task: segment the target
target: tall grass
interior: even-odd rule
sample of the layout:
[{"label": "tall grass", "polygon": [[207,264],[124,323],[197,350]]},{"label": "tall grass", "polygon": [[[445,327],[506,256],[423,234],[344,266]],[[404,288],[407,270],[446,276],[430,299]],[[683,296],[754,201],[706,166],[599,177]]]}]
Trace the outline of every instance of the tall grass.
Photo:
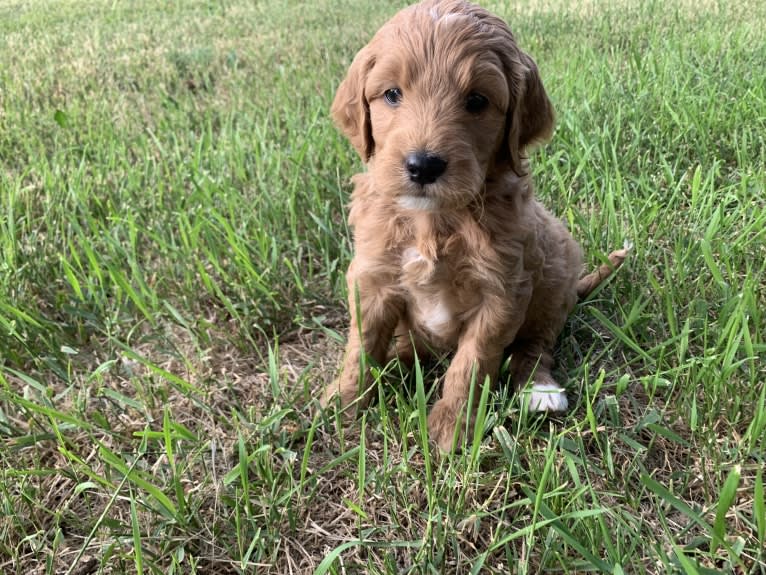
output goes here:
[{"label": "tall grass", "polygon": [[344,274],[351,253],[344,207],[358,160],[328,120],[328,104],[354,53],[402,3],[209,1],[108,3],[0,0],[0,572],[6,573],[532,573],[541,571],[635,573],[766,573],[763,467],[766,450],[766,318],[766,84],[764,80],[766,9],[758,2],[544,3],[485,3],[508,19],[523,48],[535,57],[558,113],[557,134],[533,159],[539,196],[572,228],[593,266],[627,238],[636,246],[632,258],[616,276],[576,310],[557,346],[558,374],[575,401],[568,415],[547,419],[530,415],[511,386],[477,387],[482,407],[461,454],[442,458],[427,441],[425,419],[444,361],[405,372],[396,364],[379,369],[378,402],[352,426],[315,410],[312,400],[337,367],[346,327]]}]

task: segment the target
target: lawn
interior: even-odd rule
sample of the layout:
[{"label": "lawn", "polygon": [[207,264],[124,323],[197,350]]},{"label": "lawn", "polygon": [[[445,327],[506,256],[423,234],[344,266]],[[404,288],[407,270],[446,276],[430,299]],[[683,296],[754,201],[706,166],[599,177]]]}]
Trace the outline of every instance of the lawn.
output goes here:
[{"label": "lawn", "polygon": [[428,441],[424,420],[447,359],[406,372],[395,363],[378,369],[380,399],[353,425],[317,411],[315,397],[337,368],[347,328],[344,273],[352,250],[344,215],[352,176],[362,164],[327,116],[332,97],[353,55],[402,2],[195,0],[154,1],[0,0],[0,572],[8,575],[53,574],[533,573],[553,572],[765,574],[766,352],[766,3],[759,0],[723,1],[529,0],[483,3],[508,19],[521,45],[537,62],[558,115],[556,135],[532,157],[539,195],[581,241],[590,268],[628,239],[636,246],[623,268],[574,311],[556,348],[557,376],[569,388],[571,410],[558,417],[533,416],[507,384],[483,395],[477,424],[460,455],[444,456]]}]

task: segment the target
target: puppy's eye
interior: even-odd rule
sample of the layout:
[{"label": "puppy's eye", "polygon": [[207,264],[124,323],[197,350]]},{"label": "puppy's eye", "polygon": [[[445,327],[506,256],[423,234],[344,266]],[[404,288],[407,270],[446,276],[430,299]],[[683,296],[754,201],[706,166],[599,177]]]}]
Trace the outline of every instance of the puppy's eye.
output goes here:
[{"label": "puppy's eye", "polygon": [[401,101],[402,97],[402,91],[398,88],[394,88],[384,91],[384,98],[389,105],[393,107],[398,106]]},{"label": "puppy's eye", "polygon": [[466,100],[465,108],[469,113],[476,114],[480,113],[486,109],[489,103],[488,99],[484,96],[475,92],[471,92],[468,96]]}]

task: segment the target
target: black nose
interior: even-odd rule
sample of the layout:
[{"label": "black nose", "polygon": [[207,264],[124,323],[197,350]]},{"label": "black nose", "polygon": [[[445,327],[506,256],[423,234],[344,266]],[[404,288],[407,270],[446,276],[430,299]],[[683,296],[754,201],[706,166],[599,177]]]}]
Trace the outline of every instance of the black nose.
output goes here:
[{"label": "black nose", "polygon": [[410,153],[406,158],[405,163],[411,181],[423,185],[430,184],[436,181],[445,170],[448,163],[437,155],[423,151]]}]

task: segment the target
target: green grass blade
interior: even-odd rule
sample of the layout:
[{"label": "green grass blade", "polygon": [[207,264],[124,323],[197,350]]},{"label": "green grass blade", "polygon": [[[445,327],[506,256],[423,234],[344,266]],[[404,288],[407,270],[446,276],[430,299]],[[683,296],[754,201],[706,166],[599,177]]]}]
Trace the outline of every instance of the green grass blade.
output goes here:
[{"label": "green grass blade", "polygon": [[754,484],[753,513],[757,530],[757,539],[761,549],[766,549],[766,505],[764,497],[764,491],[763,470],[759,469],[756,476]]},{"label": "green grass blade", "polygon": [[740,480],[741,470],[739,466],[734,466],[729,473],[720,493],[713,527],[713,531],[716,536],[711,543],[711,553],[716,553],[718,546],[717,541],[725,541],[726,535],[726,516],[735,499]]},{"label": "green grass blade", "polygon": [[133,542],[133,546],[134,560],[136,571],[139,575],[143,574],[143,556],[141,536],[135,500],[131,494],[130,503],[130,509],[131,527]]}]

